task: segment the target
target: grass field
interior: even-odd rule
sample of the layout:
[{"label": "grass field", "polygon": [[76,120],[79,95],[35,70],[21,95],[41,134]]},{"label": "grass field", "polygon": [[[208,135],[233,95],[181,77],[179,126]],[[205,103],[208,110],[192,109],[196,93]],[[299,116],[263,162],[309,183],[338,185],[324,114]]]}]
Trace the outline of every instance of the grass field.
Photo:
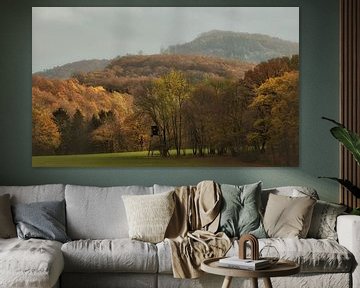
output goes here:
[{"label": "grass field", "polygon": [[148,151],[133,152],[111,153],[92,154],[72,155],[32,156],[32,166],[35,167],[213,167],[260,166],[268,166],[264,163],[253,163],[243,162],[240,158],[227,156],[215,156],[199,157],[191,155],[191,150],[187,150],[185,155],[179,157],[175,156],[175,151],[171,151],[171,156],[166,158],[160,157],[159,153],[155,153],[151,156],[148,156]]}]

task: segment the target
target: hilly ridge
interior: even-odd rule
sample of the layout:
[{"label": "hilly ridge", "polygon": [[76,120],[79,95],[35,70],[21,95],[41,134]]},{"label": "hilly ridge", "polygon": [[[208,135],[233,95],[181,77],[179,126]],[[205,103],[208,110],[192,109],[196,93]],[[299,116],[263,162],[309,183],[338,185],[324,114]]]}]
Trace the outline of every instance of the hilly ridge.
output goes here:
[{"label": "hilly ridge", "polygon": [[191,83],[198,82],[208,78],[217,78],[240,79],[244,77],[246,71],[252,69],[255,65],[251,63],[239,61],[212,57],[208,56],[192,55],[179,55],[158,54],[154,55],[133,55],[116,58],[102,71],[98,71],[80,74],[76,76],[80,83],[90,86],[101,86],[110,91],[114,90],[125,93],[130,93],[139,86],[154,79],[158,78],[174,70],[181,71]]},{"label": "hilly ridge", "polygon": [[201,34],[193,40],[182,44],[172,45],[167,48],[162,50],[160,54],[150,55],[134,55],[120,56],[110,60],[97,60],[99,59],[77,61],[33,74],[38,75],[43,77],[61,79],[68,79],[77,74],[83,75],[87,73],[94,74],[106,74],[112,77],[123,77],[132,78],[140,76],[143,77],[157,77],[164,74],[172,65],[174,69],[190,71],[196,77],[204,72],[223,77],[243,77],[243,71],[239,72],[239,66],[241,65],[247,70],[252,68],[254,63],[259,63],[274,58],[287,56],[288,57],[299,53],[299,44],[260,34],[253,34],[227,31],[213,30]]},{"label": "hilly ridge", "polygon": [[224,58],[237,59],[250,62],[257,63],[274,58],[286,56],[291,56],[299,53],[299,44],[294,42],[287,41],[266,35],[227,31],[213,30],[201,34],[193,40],[183,44],[172,45],[162,51],[162,53],[169,54],[196,54],[207,55]]},{"label": "hilly ridge", "polygon": [[98,60],[100,59],[93,59],[91,60],[83,60],[74,62],[59,66],[39,72],[34,73],[34,75],[41,76],[48,78],[65,79],[71,78],[74,74],[91,72],[92,71],[96,71],[103,70],[110,62],[110,60],[104,59]]}]

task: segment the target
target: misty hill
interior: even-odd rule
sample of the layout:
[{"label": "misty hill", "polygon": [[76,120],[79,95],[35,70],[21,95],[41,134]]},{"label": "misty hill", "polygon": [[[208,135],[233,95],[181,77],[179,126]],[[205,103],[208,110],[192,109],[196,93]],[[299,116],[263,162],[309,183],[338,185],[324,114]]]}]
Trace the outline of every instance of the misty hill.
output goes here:
[{"label": "misty hill", "polygon": [[257,63],[274,58],[293,55],[299,53],[299,47],[298,43],[287,41],[281,39],[260,34],[254,34],[225,31],[213,30],[208,32],[200,34],[199,36],[190,42],[182,44],[173,45],[162,51],[162,53],[171,54],[181,54],[208,55],[225,58],[239,59],[239,60]]},{"label": "misty hill", "polygon": [[254,64],[236,60],[232,60],[207,56],[193,55],[183,55],[157,54],[155,55],[133,55],[115,58],[103,71],[89,72],[76,76],[81,83],[91,86],[102,86],[109,90],[115,90],[128,93],[131,90],[144,83],[160,77],[168,73],[172,70],[182,71],[190,82],[195,82],[200,81],[210,77],[215,77],[235,79],[239,79],[244,77],[245,72],[253,68]]},{"label": "misty hill", "polygon": [[110,62],[110,60],[102,59],[103,60],[94,59],[92,60],[86,60],[78,61],[66,64],[61,66],[57,66],[51,69],[48,69],[41,72],[33,73],[36,75],[48,78],[59,79],[66,79],[71,78],[73,74],[82,73],[87,73],[87,72],[103,70]]}]

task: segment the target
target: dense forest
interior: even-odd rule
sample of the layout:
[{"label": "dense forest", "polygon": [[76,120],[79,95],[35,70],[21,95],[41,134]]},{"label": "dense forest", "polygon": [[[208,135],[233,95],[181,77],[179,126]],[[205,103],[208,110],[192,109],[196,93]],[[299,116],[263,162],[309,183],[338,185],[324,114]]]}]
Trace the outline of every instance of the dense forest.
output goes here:
[{"label": "dense forest", "polygon": [[191,151],[192,157],[213,157],[220,155],[239,157],[245,161],[266,161],[265,165],[298,165],[298,109],[299,59],[297,55],[270,59],[256,65],[240,61],[206,56],[161,54],[163,55],[142,55],[118,57],[112,61],[102,70],[94,72],[76,73],[69,79],[51,79],[38,75],[33,75],[32,97],[33,105],[33,155],[72,154],[136,151],[156,151],[163,157],[170,157],[170,151],[175,151],[175,155],[181,157]]}]

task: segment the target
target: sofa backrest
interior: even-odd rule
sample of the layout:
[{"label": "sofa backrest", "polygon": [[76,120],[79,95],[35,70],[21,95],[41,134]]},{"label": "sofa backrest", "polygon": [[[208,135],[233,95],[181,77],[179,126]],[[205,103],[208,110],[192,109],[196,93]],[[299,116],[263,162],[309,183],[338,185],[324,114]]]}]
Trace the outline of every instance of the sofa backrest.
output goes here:
[{"label": "sofa backrest", "polygon": [[[60,201],[65,199],[66,203],[67,231],[70,238],[75,239],[105,239],[128,238],[128,227],[125,208],[122,199],[122,195],[142,195],[155,194],[173,190],[174,186],[153,185],[153,187],[135,186],[100,187],[56,184],[47,184],[45,185],[23,186],[0,186],[0,195],[10,194],[12,204],[37,202],[46,201]],[[311,188],[299,186],[288,186],[267,189],[263,189],[261,196],[262,208],[264,212],[268,200],[269,194],[272,193],[279,195],[298,197],[302,197],[308,195],[313,197],[319,199],[317,192]]]},{"label": "sofa backrest", "polygon": [[261,203],[262,207],[261,207],[263,211],[265,210],[269,196],[269,194],[273,194],[285,196],[298,197],[302,197],[309,196],[314,198],[318,200],[320,198],[319,197],[315,189],[309,187],[299,186],[286,186],[282,187],[277,187],[273,188],[263,189],[261,195]]},{"label": "sofa backrest", "polygon": [[140,195],[153,194],[153,187],[133,186],[103,187],[84,186],[70,185],[66,185],[65,190],[66,209],[67,221],[67,233],[71,239],[105,239],[128,238],[128,227],[125,209],[122,198],[123,195]]},{"label": "sofa backrest", "polygon": [[[299,197],[310,196],[316,198],[314,199],[319,199],[319,197],[315,189],[309,187],[301,186],[285,186],[281,187],[278,187],[262,189],[261,196],[261,204],[263,209],[265,209],[269,196],[270,193],[278,195],[286,196]],[[170,186],[154,184],[154,194],[167,192],[175,189],[177,187],[175,186]]]},{"label": "sofa backrest", "polygon": [[164,193],[172,191],[176,189],[176,186],[170,186],[164,185],[154,184],[153,188],[154,192],[154,194]]},{"label": "sofa backrest", "polygon": [[61,184],[44,184],[46,185],[23,186],[0,186],[0,195],[10,194],[11,198],[11,204],[23,203],[27,203],[47,201],[59,201],[64,200],[65,195],[64,190],[65,192],[65,185]]}]

